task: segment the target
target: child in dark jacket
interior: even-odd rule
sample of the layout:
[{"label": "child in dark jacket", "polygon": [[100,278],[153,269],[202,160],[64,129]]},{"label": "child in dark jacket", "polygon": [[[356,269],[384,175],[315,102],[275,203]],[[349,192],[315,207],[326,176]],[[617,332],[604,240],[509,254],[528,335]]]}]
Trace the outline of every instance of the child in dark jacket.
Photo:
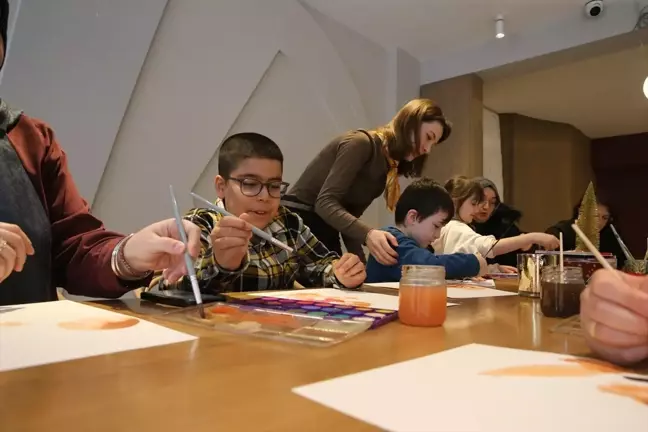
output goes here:
[{"label": "child in dark jacket", "polygon": [[377,262],[373,256],[369,257],[366,269],[367,277],[366,282],[390,282],[399,281],[401,277],[401,265],[436,265],[445,267],[447,279],[458,279],[477,276],[486,273],[487,264],[484,258],[478,254],[467,254],[459,253],[443,255],[436,255],[428,249],[429,245],[439,237],[441,228],[454,217],[454,204],[447,191],[439,183],[427,178],[422,178],[415,181],[406,188],[400,197],[395,209],[395,225],[384,228],[396,237],[399,245],[395,248],[398,254],[398,264],[390,266],[385,266]]}]

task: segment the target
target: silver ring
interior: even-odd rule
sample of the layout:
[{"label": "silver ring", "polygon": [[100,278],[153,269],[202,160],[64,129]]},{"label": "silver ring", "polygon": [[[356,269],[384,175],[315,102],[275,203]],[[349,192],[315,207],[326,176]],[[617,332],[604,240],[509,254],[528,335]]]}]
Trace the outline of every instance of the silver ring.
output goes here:
[{"label": "silver ring", "polygon": [[8,244],[6,240],[0,238],[0,253]]}]

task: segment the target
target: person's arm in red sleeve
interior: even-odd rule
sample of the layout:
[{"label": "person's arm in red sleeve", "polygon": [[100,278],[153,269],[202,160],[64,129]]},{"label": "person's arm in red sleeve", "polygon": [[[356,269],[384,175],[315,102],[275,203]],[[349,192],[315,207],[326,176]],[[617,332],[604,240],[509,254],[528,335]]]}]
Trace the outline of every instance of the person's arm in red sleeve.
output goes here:
[{"label": "person's arm in red sleeve", "polygon": [[41,166],[42,185],[51,224],[53,282],[56,286],[65,288],[69,293],[83,296],[116,298],[137,287],[148,285],[148,280],[129,282],[120,280],[114,273],[111,266],[111,257],[114,247],[124,236],[120,234],[108,231],[104,228],[103,223],[92,215],[88,205],[80,195],[68,168],[66,155],[55,139],[53,131],[44,124],[36,124],[42,136],[45,151]]}]

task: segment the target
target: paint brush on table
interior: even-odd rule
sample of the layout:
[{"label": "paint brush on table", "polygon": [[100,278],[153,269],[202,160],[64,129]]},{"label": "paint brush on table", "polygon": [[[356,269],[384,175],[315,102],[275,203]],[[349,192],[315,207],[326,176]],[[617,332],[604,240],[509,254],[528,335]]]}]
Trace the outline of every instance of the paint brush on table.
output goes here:
[{"label": "paint brush on table", "polygon": [[[281,248],[291,253],[294,252],[293,248],[278,240],[273,237],[269,234],[256,227],[252,227],[252,232],[257,236],[268,241],[276,246]],[[208,200],[192,192],[191,191],[191,195],[196,199],[203,203],[206,207],[224,216],[237,217],[220,207],[214,204]]]},{"label": "paint brush on table", "polygon": [[196,275],[193,262],[188,250],[188,239],[181,217],[172,185],[170,185],[169,188],[173,206],[174,215],[181,240],[185,246],[184,259],[191,285],[198,309],[201,318],[205,318],[205,314],[202,302],[202,297]]}]

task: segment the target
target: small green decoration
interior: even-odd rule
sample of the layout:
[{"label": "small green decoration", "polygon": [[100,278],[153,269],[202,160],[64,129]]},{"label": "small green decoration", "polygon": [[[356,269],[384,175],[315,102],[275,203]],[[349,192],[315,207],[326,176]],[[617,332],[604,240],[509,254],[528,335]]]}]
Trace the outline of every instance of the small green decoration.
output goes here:
[{"label": "small green decoration", "polygon": [[[590,182],[585,193],[579,209],[579,215],[576,224],[583,232],[595,247],[598,250],[600,246],[600,242],[598,226],[598,212],[597,199],[595,193],[594,187],[592,182]],[[577,235],[576,242],[576,251],[587,252],[590,250]]]}]

